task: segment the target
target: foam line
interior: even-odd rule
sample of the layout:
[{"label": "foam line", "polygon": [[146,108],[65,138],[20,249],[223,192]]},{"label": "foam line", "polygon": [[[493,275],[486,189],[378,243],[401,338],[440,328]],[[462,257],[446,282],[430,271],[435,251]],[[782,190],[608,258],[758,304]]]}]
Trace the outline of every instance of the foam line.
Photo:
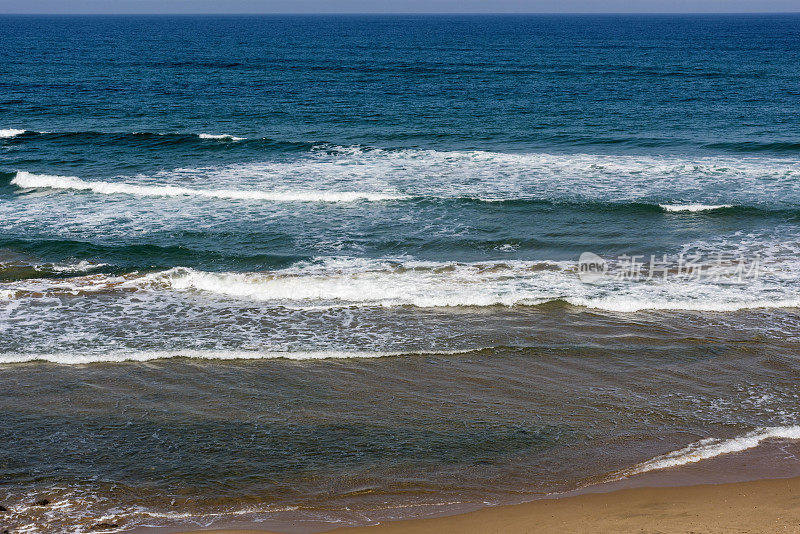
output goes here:
[{"label": "foam line", "polygon": [[247,351],[206,349],[202,350],[193,349],[185,350],[91,353],[87,352],[73,353],[64,352],[58,353],[0,353],[0,364],[11,364],[41,361],[66,365],[79,365],[97,363],[141,362],[179,358],[211,360],[246,360],[281,359],[301,361],[308,360],[397,357],[417,354],[438,355],[451,355],[464,354],[486,349],[484,348],[445,351],[354,351],[338,350],[316,351]]},{"label": "foam line", "polygon": [[681,449],[659,456],[619,473],[616,478],[623,478],[651,471],[676,467],[714,458],[722,455],[740,452],[757,447],[767,439],[788,439],[795,440],[800,439],[800,425],[787,426],[764,427],[734,438],[726,439],[708,438],[689,445]]},{"label": "foam line", "polygon": [[668,212],[693,212],[710,211],[733,207],[729,204],[714,205],[696,204],[660,204],[661,208]]},{"label": "foam line", "polygon": [[399,195],[369,192],[345,191],[277,191],[241,190],[218,190],[192,189],[178,186],[160,185],[135,185],[131,184],[99,181],[87,181],[74,177],[34,174],[19,170],[11,183],[23,189],[45,188],[49,189],[87,191],[106,195],[123,194],[142,196],[165,197],[190,196],[213,198],[243,200],[257,200],[281,202],[351,202],[364,200],[369,201],[381,201],[405,198]]},{"label": "foam line", "polygon": [[0,138],[12,138],[22,134],[26,132],[26,130],[16,129],[0,129]]}]

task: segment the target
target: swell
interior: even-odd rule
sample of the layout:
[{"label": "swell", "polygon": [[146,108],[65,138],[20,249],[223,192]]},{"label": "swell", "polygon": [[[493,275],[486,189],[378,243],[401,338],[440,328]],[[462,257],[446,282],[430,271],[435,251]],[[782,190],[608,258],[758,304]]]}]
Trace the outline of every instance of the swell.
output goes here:
[{"label": "swell", "polygon": [[[155,132],[145,131],[129,132],[73,131],[55,132],[8,128],[0,130],[0,140],[8,142],[23,142],[33,140],[76,143],[101,141],[122,146],[145,147],[193,146],[208,149],[230,148],[234,145],[269,151],[287,152],[304,151],[322,147],[333,147],[337,145],[328,141],[296,141],[280,140],[259,136],[250,137],[224,132]],[[510,138],[509,142],[549,146],[562,146],[567,147],[584,146],[662,149],[693,148],[721,152],[745,154],[800,154],[800,141],[745,140],[741,141],[702,142],[681,138],[632,136],[628,137],[592,136],[561,133],[555,134],[538,133],[524,138]],[[422,139],[441,141],[449,137],[460,139],[459,134],[420,134],[392,133],[377,136],[386,141],[404,141]]]},{"label": "swell", "polygon": [[724,142],[710,143],[703,145],[705,148],[722,150],[743,153],[790,153],[788,154],[800,153],[800,142],[796,141],[774,141],[770,142],[748,141],[740,142]]},{"label": "swell", "polygon": [[21,143],[30,141],[72,144],[101,143],[120,147],[143,148],[195,148],[209,150],[219,149],[228,150],[238,147],[247,147],[266,152],[288,152],[307,151],[320,146],[325,146],[327,143],[277,140],[265,137],[249,138],[234,133],[210,131],[193,133],[175,132],[111,132],[89,131],[45,132],[23,130],[0,130],[5,133],[0,138],[8,142]]},{"label": "swell", "polygon": [[594,200],[578,201],[562,200],[564,201],[526,198],[496,199],[464,196],[451,199],[423,197],[412,197],[411,201],[430,202],[451,201],[458,204],[488,204],[497,206],[545,209],[563,209],[604,213],[635,214],[649,215],[666,213],[675,214],[693,214],[709,216],[744,216],[777,215],[791,216],[800,215],[800,208],[776,207],[734,204],[708,204],[671,201],[658,202],[638,201],[627,202],[621,201],[608,201]]},{"label": "swell", "polygon": [[0,171],[0,194],[8,194],[13,192],[17,190],[17,188],[11,184],[17,173],[15,172],[8,172]]},{"label": "swell", "polygon": [[[104,266],[93,269],[94,273],[122,274],[133,271],[149,272],[167,269],[180,265],[189,265],[210,271],[240,269],[257,271],[284,268],[299,261],[308,260],[308,256],[279,254],[253,254],[231,253],[209,250],[199,250],[177,245],[133,244],[108,245],[74,240],[32,240],[13,239],[0,241],[0,280],[16,280],[41,277],[64,278],[79,275],[78,271],[65,269],[60,271],[41,267],[41,263],[55,264],[73,261],[86,261]],[[3,251],[22,258],[13,257],[14,262],[3,262]]]}]

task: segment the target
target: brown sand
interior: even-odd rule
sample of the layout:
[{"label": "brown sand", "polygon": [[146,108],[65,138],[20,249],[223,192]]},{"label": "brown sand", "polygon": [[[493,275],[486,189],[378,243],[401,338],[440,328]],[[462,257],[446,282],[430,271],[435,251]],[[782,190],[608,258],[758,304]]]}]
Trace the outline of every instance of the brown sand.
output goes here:
[{"label": "brown sand", "polygon": [[[655,533],[733,533],[800,532],[800,477],[737,483],[680,487],[638,488],[536,501],[524,504],[489,508],[454,516],[393,522],[371,527],[343,528],[329,532],[338,534],[382,534],[403,533],[426,534],[465,533],[483,534],[620,532]],[[231,534],[253,533],[258,531],[226,530],[213,532]]]}]

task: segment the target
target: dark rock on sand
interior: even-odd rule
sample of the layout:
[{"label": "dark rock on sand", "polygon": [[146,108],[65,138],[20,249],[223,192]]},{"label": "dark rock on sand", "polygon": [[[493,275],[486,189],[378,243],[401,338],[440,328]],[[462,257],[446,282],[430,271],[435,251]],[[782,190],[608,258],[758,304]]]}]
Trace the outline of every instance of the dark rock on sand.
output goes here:
[{"label": "dark rock on sand", "polygon": [[41,499],[35,502],[34,504],[38,506],[45,506],[49,504],[50,504],[50,500],[45,498],[46,499]]}]

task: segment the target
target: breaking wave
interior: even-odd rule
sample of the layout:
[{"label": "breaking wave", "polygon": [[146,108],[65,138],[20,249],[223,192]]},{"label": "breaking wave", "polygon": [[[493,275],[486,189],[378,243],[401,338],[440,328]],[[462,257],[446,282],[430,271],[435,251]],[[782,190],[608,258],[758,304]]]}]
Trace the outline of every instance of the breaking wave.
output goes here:
[{"label": "breaking wave", "polygon": [[26,132],[26,130],[18,129],[0,129],[0,138],[12,138],[22,134]]},{"label": "breaking wave", "polygon": [[420,354],[452,355],[468,353],[486,349],[471,349],[448,351],[426,351],[422,353],[411,351],[357,351],[335,350],[311,351],[286,351],[204,350],[192,349],[190,350],[177,350],[93,353],[89,351],[83,351],[76,353],[63,352],[55,353],[0,353],[0,364],[10,364],[40,361],[68,365],[79,365],[95,363],[107,363],[140,362],[180,358],[219,360],[250,360],[267,359],[312,360],[360,358],[374,358],[393,357]]},{"label": "breaking wave", "polygon": [[552,303],[625,313],[653,310],[672,310],[726,312],[758,308],[800,308],[800,292],[783,278],[768,271],[758,279],[743,283],[726,283],[724,271],[720,271],[720,277],[709,280],[686,279],[637,281],[610,279],[591,284],[581,282],[574,262],[522,261],[461,263],[390,259],[323,258],[311,261],[301,261],[285,268],[261,272],[215,272],[179,267],[144,274],[135,272],[119,275],[98,273],[61,280],[35,279],[6,283],[1,286],[3,299],[72,296],[114,292],[150,291],[185,292],[230,299],[258,301],[285,308],[310,309],[331,309],[347,307],[409,307],[426,308],[516,306],[537,306]]},{"label": "breaking wave", "polygon": [[242,200],[254,200],[284,202],[351,202],[363,200],[370,201],[378,201],[393,200],[405,198],[401,195],[372,192],[344,191],[281,191],[192,189],[178,186],[164,185],[139,185],[99,181],[87,181],[74,177],[34,174],[23,171],[19,171],[10,183],[24,189],[37,189],[41,188],[63,190],[89,191],[100,194],[124,194],[140,196],[168,197],[185,196]]},{"label": "breaking wave", "polygon": [[766,440],[773,439],[786,439],[795,440],[800,439],[800,425],[792,425],[760,428],[741,436],[729,439],[708,438],[689,445],[681,449],[656,457],[617,474],[617,478],[623,478],[651,471],[670,468],[698,462],[727,454],[739,452],[757,447]]},{"label": "breaking wave", "polygon": [[660,207],[669,212],[689,212],[712,211],[722,209],[732,208],[733,206],[729,204],[713,205],[698,204],[661,204]]},{"label": "breaking wave", "polygon": [[[330,201],[418,199],[441,199],[492,202],[598,203],[624,209],[629,206],[656,211],[681,212],[707,212],[748,209],[795,210],[800,204],[800,162],[785,158],[759,158],[699,157],[528,153],[508,153],[481,151],[445,151],[410,149],[390,149],[322,144],[285,143],[285,154],[267,160],[216,166],[178,168],[160,171],[148,176],[133,176],[103,181],[89,181],[69,176],[57,176],[19,171],[12,182],[20,187],[82,190],[99,193],[156,196],[185,196],[286,201]],[[239,140],[231,135],[192,134],[191,139]],[[143,138],[164,142],[158,134],[138,134]],[[196,190],[184,187],[188,180],[197,185]],[[265,141],[243,139],[242,144]],[[261,191],[266,182],[273,191]]]},{"label": "breaking wave", "polygon": [[[596,285],[583,284],[578,277],[574,265],[568,262],[528,262],[524,261],[472,263],[363,260],[331,260],[321,265],[307,265],[265,273],[217,273],[178,268],[147,276],[151,284],[179,291],[198,291],[240,299],[267,301],[291,307],[393,306],[410,306],[423,308],[444,307],[535,306],[554,302],[615,312],[636,312],[646,310],[674,310],[728,312],[746,309],[800,307],[800,294],[787,288],[766,283],[743,286],[687,281],[672,283],[619,282],[612,280]],[[784,295],[780,299],[774,296],[777,289]]]},{"label": "breaking wave", "polygon": [[197,135],[201,139],[211,139],[233,141],[241,141],[247,139],[242,137],[236,137],[231,135],[225,134],[212,134],[202,133]]}]

